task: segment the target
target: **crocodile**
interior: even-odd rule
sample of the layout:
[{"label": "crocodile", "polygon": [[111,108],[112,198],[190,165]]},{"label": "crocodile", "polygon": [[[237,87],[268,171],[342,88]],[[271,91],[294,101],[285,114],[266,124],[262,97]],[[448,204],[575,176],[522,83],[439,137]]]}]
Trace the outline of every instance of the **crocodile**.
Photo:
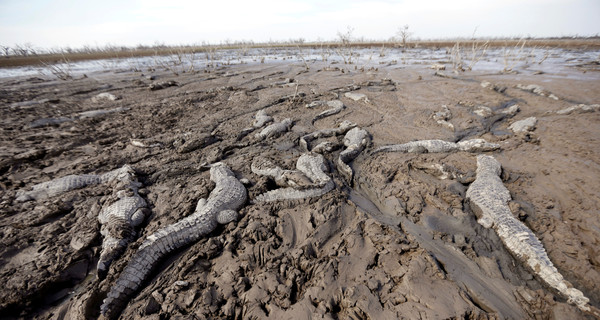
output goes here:
[{"label": "crocodile", "polygon": [[532,84],[528,85],[518,84],[517,83],[516,88],[536,94],[541,96],[548,97],[555,100],[559,100],[559,98],[542,87],[538,85]]},{"label": "crocodile", "polygon": [[[291,187],[275,189],[259,195],[253,200],[256,202],[269,202],[283,200],[304,199],[322,195],[332,190],[335,186],[333,180],[326,174],[327,168],[324,157],[319,154],[313,154],[305,153],[298,158],[296,166],[297,170],[310,180],[311,184],[308,188],[303,186],[302,189]],[[285,171],[280,169],[274,168],[270,171],[266,168],[262,166],[262,170],[252,170],[257,174],[261,175],[265,172],[271,172],[265,175],[277,174]],[[297,179],[292,181],[297,184]]]},{"label": "crocodile", "polygon": [[319,101],[314,101],[310,103],[305,105],[306,108],[311,108],[320,107],[326,105],[327,105],[327,101],[317,100]]},{"label": "crocodile", "polygon": [[105,183],[118,179],[128,179],[129,174],[133,170],[128,164],[118,169],[99,175],[94,174],[69,175],[31,186],[31,190],[18,190],[16,196],[16,201],[21,202],[50,198],[75,189],[79,189],[87,186]]},{"label": "crocodile", "polygon": [[322,112],[317,115],[312,119],[311,123],[313,123],[320,119],[336,114],[342,111],[345,107],[345,105],[339,100],[331,100],[333,101],[328,101],[327,104],[330,108]]},{"label": "crocodile", "polygon": [[433,113],[432,118],[439,124],[445,126],[454,131],[454,125],[448,121],[452,118],[452,116],[451,112],[447,106],[446,105],[442,105],[442,110],[437,112]]},{"label": "crocodile", "polygon": [[359,128],[353,128],[347,132],[344,138],[344,144],[347,148],[341,152],[338,158],[337,162],[338,170],[346,177],[348,181],[352,181],[353,172],[352,168],[347,164],[358,156],[366,146],[370,143],[371,139],[369,134],[366,130]]},{"label": "crocodile", "polygon": [[252,126],[255,128],[259,128],[265,125],[265,124],[273,121],[273,117],[269,116],[264,109],[262,109],[258,111],[254,117],[255,121],[254,119]]},{"label": "crocodile", "polygon": [[[251,127],[247,127],[243,129],[239,132],[236,140],[238,141],[245,137],[249,134],[262,127],[266,124],[274,121],[273,117],[267,114],[265,110],[266,109],[260,109],[253,118],[254,118],[254,120]],[[256,134],[257,137],[259,137],[259,134]]]},{"label": "crocodile", "polygon": [[150,235],[141,245],[112,287],[100,308],[103,315],[108,318],[115,318],[126,304],[129,297],[140,288],[143,282],[148,276],[158,261],[172,251],[194,242],[213,231],[220,224],[226,224],[237,219],[237,210],[243,206],[247,198],[246,189],[242,183],[235,177],[233,172],[222,162],[211,165],[210,172],[210,178],[216,185],[207,199],[200,199],[193,214]]},{"label": "crocodile", "polygon": [[508,204],[511,199],[510,192],[503,184],[500,178],[501,165],[493,156],[479,155],[477,161],[476,179],[469,187],[466,193],[466,197],[470,201],[471,207],[478,217],[478,223],[487,228],[493,228],[509,251],[519,259],[525,262],[530,269],[549,286],[555,289],[567,298],[568,302],[574,304],[583,311],[590,311],[589,299],[584,296],[582,292],[574,288],[557,270],[549,258],[541,242],[527,226],[513,216]]},{"label": "crocodile", "polygon": [[598,104],[588,105],[582,104],[578,104],[580,105],[574,105],[570,107],[557,111],[555,112],[558,114],[562,115],[566,115],[570,114],[574,112],[583,113],[598,111],[600,110],[600,105]]},{"label": "crocodile", "polygon": [[476,152],[489,151],[496,150],[500,148],[498,144],[486,142],[484,139],[470,139],[472,140],[467,140],[456,143],[442,140],[424,140],[414,141],[402,144],[383,146],[378,148],[371,153],[374,154],[381,152],[394,152],[417,153],[422,153],[426,152],[431,153],[439,153],[459,151]]},{"label": "crocodile", "polygon": [[146,201],[138,194],[138,189],[142,185],[136,180],[134,175],[131,175],[129,181],[126,182],[124,187],[120,187],[116,194],[119,200],[103,208],[100,212],[98,219],[101,225],[100,232],[103,238],[102,247],[99,260],[97,266],[98,273],[97,274],[98,278],[104,278],[112,261],[119,257],[123,252],[131,241],[135,239],[136,233],[136,228],[142,223],[149,212]]},{"label": "crocodile", "polygon": [[312,148],[311,152],[323,154],[330,152],[336,149],[340,146],[340,143],[333,142],[329,141],[323,141]]},{"label": "crocodile", "polygon": [[348,92],[344,94],[345,97],[351,99],[355,101],[360,101],[358,100],[364,99],[365,102],[369,102],[369,100],[365,94],[352,92]]},{"label": "crocodile", "polygon": [[124,107],[118,107],[116,108],[108,109],[92,110],[78,113],[75,117],[77,119],[81,119],[92,118],[105,115],[107,114],[119,112],[126,111],[130,110],[130,108]]},{"label": "crocodile", "polygon": [[291,187],[299,189],[305,189],[313,186],[313,182],[303,173],[297,170],[285,170],[275,165],[268,159],[261,157],[255,157],[251,165],[251,171],[256,174],[271,177],[279,187]]},{"label": "crocodile", "polygon": [[168,81],[166,81],[154,83],[150,84],[148,88],[152,91],[160,90],[166,88],[174,86],[179,86],[179,85],[176,81],[170,80]]},{"label": "crocodile", "polygon": [[337,128],[329,129],[324,129],[313,132],[305,135],[300,138],[299,143],[302,148],[306,151],[310,151],[310,142],[317,139],[322,138],[335,136],[348,133],[347,132],[353,128],[357,125],[347,120],[343,120],[340,124],[339,123]]},{"label": "crocodile", "polygon": [[255,137],[259,139],[265,139],[267,138],[276,136],[280,134],[289,130],[293,122],[291,119],[287,118],[280,122],[276,122],[268,126],[258,133],[256,133]]}]

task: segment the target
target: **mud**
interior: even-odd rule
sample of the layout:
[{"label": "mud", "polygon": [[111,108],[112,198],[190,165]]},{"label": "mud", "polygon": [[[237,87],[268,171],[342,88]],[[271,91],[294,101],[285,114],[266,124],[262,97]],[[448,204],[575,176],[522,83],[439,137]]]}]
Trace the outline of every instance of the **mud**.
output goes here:
[{"label": "mud", "polygon": [[[174,253],[160,263],[122,312],[120,319],[215,318],[244,319],[416,319],[466,318],[471,319],[592,319],[539,280],[504,248],[494,230],[482,228],[465,199],[466,188],[475,179],[476,153],[370,153],[379,146],[437,138],[454,142],[480,137],[502,148],[490,152],[503,166],[502,180],[512,195],[511,211],[539,237],[553,263],[565,278],[589,298],[591,307],[600,308],[600,162],[600,113],[595,107],[583,112],[556,113],[577,104],[594,105],[600,100],[598,71],[573,68],[570,74],[546,72],[541,74],[469,72],[440,78],[426,65],[383,65],[366,68],[312,61],[308,71],[303,63],[283,61],[216,68],[206,72],[175,75],[166,72],[138,73],[97,73],[70,81],[21,77],[0,79],[0,191],[0,277],[5,289],[0,291],[0,313],[7,319],[94,319],[100,317],[100,305],[121,271],[148,235],[193,213],[198,199],[206,198],[215,185],[209,180],[209,165],[223,160],[247,186],[249,200],[278,187],[273,179],[251,173],[253,158],[264,157],[283,169],[293,169],[304,149],[299,143],[300,138],[319,130],[334,129],[345,119],[368,131],[373,142],[352,161],[353,179],[347,182],[335,164],[343,148],[323,153],[336,188],[316,198],[258,203],[250,200],[240,211],[239,221],[218,227],[211,235]],[[16,191],[71,174],[100,174],[126,165],[131,165],[143,187],[139,191],[151,212],[139,229],[138,236],[111,265],[105,278],[98,279],[96,269],[102,242],[98,213],[115,200],[110,185],[92,185],[47,199],[22,203],[15,201]],[[254,116],[262,109],[277,122],[290,118],[290,129],[259,139],[254,136],[268,125],[253,127]],[[326,104],[304,107],[312,102],[338,100],[346,107],[315,122],[315,117],[329,108]],[[531,117],[538,118],[532,131],[512,133],[510,124]],[[341,146],[343,135],[329,135],[310,141],[314,146],[326,140]],[[519,89],[518,84],[543,86],[545,95]],[[105,91],[121,99],[92,99]]]}]

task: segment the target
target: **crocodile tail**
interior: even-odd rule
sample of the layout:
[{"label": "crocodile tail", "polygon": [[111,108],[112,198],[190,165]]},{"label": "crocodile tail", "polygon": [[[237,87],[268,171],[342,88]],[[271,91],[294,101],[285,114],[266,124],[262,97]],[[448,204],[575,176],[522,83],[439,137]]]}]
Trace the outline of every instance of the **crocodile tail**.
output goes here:
[{"label": "crocodile tail", "polygon": [[116,317],[125,306],[132,294],[138,290],[143,282],[148,276],[158,261],[170,252],[195,241],[214,230],[217,225],[216,219],[209,214],[198,215],[194,214],[174,224],[168,226],[154,233],[145,240],[123,271],[109,292],[101,307],[101,313],[110,319]]},{"label": "crocodile tail", "polygon": [[[127,265],[111,289],[100,308],[102,314],[109,319],[116,318],[127,303],[130,296],[137,291],[142,283],[148,276],[157,260],[166,253],[158,243],[144,248],[136,253]],[[167,242],[164,238],[161,242]]]},{"label": "crocodile tail", "polygon": [[312,119],[312,123],[316,122],[316,121],[321,119],[338,113],[342,111],[344,108],[343,104],[339,104],[341,105],[336,105],[335,107],[328,109],[320,113]]},{"label": "crocodile tail", "polygon": [[17,191],[16,197],[16,201],[21,202],[42,199],[56,196],[69,191],[72,190],[81,188],[91,184],[95,184],[102,183],[98,175],[68,175],[63,177],[35,185],[29,191],[21,190]]},{"label": "crocodile tail", "polygon": [[71,176],[67,176],[65,180],[66,189],[70,190],[82,188],[86,186],[91,185],[98,184],[103,182],[100,176],[91,174],[83,174],[85,175]]},{"label": "crocodile tail", "polygon": [[362,150],[362,148],[358,147],[359,148],[353,147],[352,148],[348,148],[340,153],[339,158],[339,162],[342,162],[346,164],[353,160],[359,155]]},{"label": "crocodile tail", "polygon": [[125,179],[123,178],[128,177],[130,178],[135,173],[132,167],[128,165],[124,165],[123,167],[107,172],[98,176],[100,183],[106,183],[111,181],[115,179]]},{"label": "crocodile tail", "polygon": [[104,278],[106,274],[111,263],[121,255],[125,250],[127,246],[131,239],[119,238],[115,238],[109,235],[110,236],[105,237],[103,241],[99,259],[97,265],[97,275],[100,279]]},{"label": "crocodile tail", "polygon": [[399,144],[397,145],[389,145],[380,147],[372,151],[371,155],[376,154],[382,152],[406,152],[408,148],[407,148],[405,144]]},{"label": "crocodile tail", "polygon": [[309,148],[309,142],[312,141],[311,136],[309,133],[308,135],[302,136],[299,140],[299,144],[304,151],[310,151]]}]

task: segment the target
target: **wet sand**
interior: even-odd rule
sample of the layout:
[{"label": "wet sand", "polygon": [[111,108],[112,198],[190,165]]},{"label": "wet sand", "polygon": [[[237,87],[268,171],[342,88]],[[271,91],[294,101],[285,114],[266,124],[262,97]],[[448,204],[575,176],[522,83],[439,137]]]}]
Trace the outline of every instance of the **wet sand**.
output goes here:
[{"label": "wet sand", "polygon": [[[249,199],[277,187],[272,179],[252,173],[250,163],[259,155],[286,169],[293,169],[303,151],[298,142],[302,136],[320,129],[334,128],[345,119],[368,131],[373,141],[351,164],[355,177],[349,182],[338,172],[336,160],[343,147],[324,153],[335,188],[322,196],[310,199],[244,204],[237,222],[219,226],[210,236],[175,252],[164,259],[122,312],[121,319],[162,319],[166,318],[297,319],[444,319],[452,317],[474,319],[580,319],[591,318],[548,287],[505,248],[495,232],[480,225],[464,196],[475,175],[477,153],[371,153],[376,147],[426,139],[438,139],[455,142],[478,137],[500,145],[500,150],[486,152],[503,164],[502,180],[512,195],[511,211],[539,237],[553,263],[563,276],[590,299],[590,306],[600,307],[600,200],[600,111],[556,113],[574,105],[600,103],[599,73],[592,64],[557,73],[437,72],[426,65],[383,64],[369,67],[312,62],[308,71],[302,62],[281,62],[228,66],[205,72],[175,76],[167,72],[153,72],[154,81],[138,73],[99,73],[69,81],[32,77],[0,79],[1,134],[0,157],[0,278],[6,289],[0,292],[0,312],[8,318],[65,319],[98,318],[102,300],[140,244],[152,233],[192,213],[199,198],[206,198],[215,185],[209,179],[208,165],[222,160],[241,178],[246,178]],[[115,200],[110,185],[86,186],[45,200],[15,202],[17,191],[70,174],[102,174],[127,164],[135,169],[151,213],[122,256],[112,263],[105,279],[96,279],[96,266],[102,241],[98,219],[100,209]],[[258,110],[264,110],[278,121],[289,118],[294,122],[288,132],[262,140],[247,132]],[[341,112],[312,122],[328,106],[306,107],[308,103],[340,99],[346,107]],[[514,134],[510,124],[531,117],[538,119],[533,130]],[[543,86],[543,94],[517,88],[518,84]],[[119,100],[92,99],[103,91],[115,95]],[[169,83],[177,84],[150,91],[151,83]],[[313,141],[340,143],[343,135]],[[352,100],[345,92],[365,94],[366,99]],[[513,114],[502,113],[517,104],[520,111]]]}]

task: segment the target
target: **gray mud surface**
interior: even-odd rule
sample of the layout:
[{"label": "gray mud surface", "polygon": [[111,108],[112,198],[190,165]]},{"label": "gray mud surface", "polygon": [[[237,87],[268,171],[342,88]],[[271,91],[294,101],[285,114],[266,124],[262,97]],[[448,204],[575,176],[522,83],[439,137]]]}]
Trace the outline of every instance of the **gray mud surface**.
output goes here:
[{"label": "gray mud surface", "polygon": [[[376,147],[424,139],[455,141],[479,137],[502,146],[491,153],[503,166],[502,179],[512,195],[511,211],[539,237],[557,269],[598,308],[600,304],[600,112],[555,114],[571,105],[600,103],[600,76],[564,77],[545,73],[534,75],[467,72],[444,79],[425,66],[392,65],[360,70],[350,66],[312,63],[308,72],[302,63],[277,62],[221,68],[208,73],[174,75],[156,72],[153,82],[138,73],[103,74],[66,82],[36,78],[0,79],[0,294],[0,317],[10,319],[96,319],[103,298],[144,239],[155,231],[192,213],[199,198],[206,198],[215,185],[209,180],[208,165],[223,160],[239,178],[249,179],[248,199],[277,187],[272,180],[251,173],[250,165],[255,156],[265,157],[285,169],[292,169],[303,151],[298,144],[299,137],[317,130],[335,127],[345,119],[368,131],[374,141],[351,163],[355,177],[349,184],[335,168],[340,149],[325,153],[335,190],[314,199],[245,204],[237,221],[217,228],[210,236],[173,253],[160,264],[122,312],[120,319],[464,319],[591,319],[544,284],[506,250],[496,233],[479,225],[464,196],[475,175],[477,153],[369,153]],[[96,266],[102,240],[97,216],[103,206],[115,200],[109,185],[90,186],[44,200],[15,202],[16,191],[69,174],[104,173],[128,164],[135,168],[151,213],[123,255],[112,264],[105,279],[96,279]],[[288,117],[294,121],[290,131],[260,141],[250,132],[256,111],[263,109],[278,122]],[[312,101],[341,99],[346,109],[312,123],[311,119],[329,107],[305,108]],[[508,127],[515,121],[536,116],[535,130],[514,135]],[[515,88],[519,83],[541,85],[560,100]],[[434,116],[446,104],[453,128],[436,122]],[[120,100],[92,100],[98,93],[112,92]],[[91,117],[76,117],[84,111],[117,110]],[[520,109],[512,118],[500,112],[517,103]],[[367,95],[356,102],[343,94],[350,91]],[[479,85],[484,80],[506,90],[493,90]],[[493,113],[484,118],[477,111],[487,106]],[[342,136],[321,139],[341,143]],[[171,83],[159,89],[151,83]],[[437,163],[452,174],[440,172]]]}]

